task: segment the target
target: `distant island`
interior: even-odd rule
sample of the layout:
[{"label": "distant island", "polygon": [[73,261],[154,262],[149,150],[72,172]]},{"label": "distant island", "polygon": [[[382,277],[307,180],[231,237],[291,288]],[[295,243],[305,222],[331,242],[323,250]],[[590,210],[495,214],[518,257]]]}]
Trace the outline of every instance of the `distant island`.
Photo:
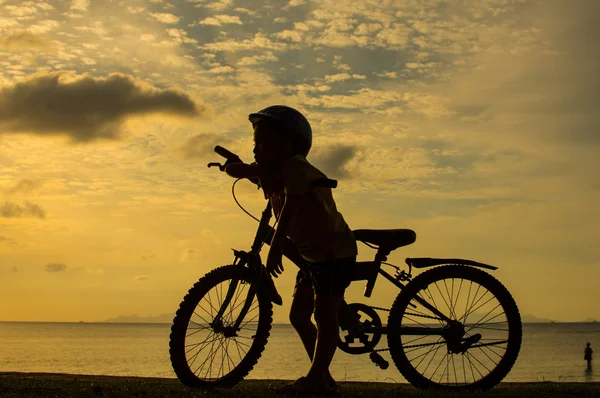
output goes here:
[{"label": "distant island", "polygon": [[[154,316],[138,316],[137,314],[123,315],[103,321],[105,323],[160,323],[169,324],[173,322],[174,314],[167,313]],[[559,323],[564,321],[542,318],[529,314],[522,314],[521,317],[523,323]],[[593,318],[587,318],[579,322],[586,323],[594,323],[599,322]]]},{"label": "distant island", "polygon": [[169,313],[155,316],[138,316],[137,314],[127,315],[122,315],[115,318],[108,319],[102,322],[109,323],[164,323],[169,324],[173,322],[174,314],[167,314]]}]

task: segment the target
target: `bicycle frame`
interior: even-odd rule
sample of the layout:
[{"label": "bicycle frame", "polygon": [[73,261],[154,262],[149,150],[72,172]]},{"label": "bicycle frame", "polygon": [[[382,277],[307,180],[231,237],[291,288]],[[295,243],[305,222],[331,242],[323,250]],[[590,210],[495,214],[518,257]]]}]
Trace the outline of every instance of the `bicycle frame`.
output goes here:
[{"label": "bicycle frame", "polygon": [[[232,328],[232,333],[236,332],[246,315],[259,289],[262,278],[267,277],[265,268],[260,259],[260,252],[263,243],[269,244],[275,230],[268,224],[273,213],[269,202],[262,214],[250,253],[234,250],[235,257],[234,264],[246,266],[252,270],[254,277],[244,304]],[[356,262],[352,281],[366,280],[367,284],[364,293],[364,297],[370,297],[377,278],[380,274],[401,290],[406,286],[398,278],[391,275],[381,268],[382,262],[386,260],[389,253],[379,248],[373,261]],[[340,325],[345,328],[351,328],[361,334],[369,332],[387,334],[387,327],[366,327],[358,326],[356,320],[351,318],[352,314],[347,309],[347,305],[344,299],[340,313]],[[406,326],[401,328],[402,334],[407,335],[443,335],[447,330],[443,328],[423,328],[416,326]],[[295,248],[292,241],[288,238],[283,249],[283,254],[301,269],[306,269],[306,264]],[[221,318],[232,299],[240,281],[232,280],[229,286],[222,305],[213,321],[213,325],[221,323]],[[419,297],[415,300],[428,309],[442,320],[449,323],[451,319],[424,300]]]}]

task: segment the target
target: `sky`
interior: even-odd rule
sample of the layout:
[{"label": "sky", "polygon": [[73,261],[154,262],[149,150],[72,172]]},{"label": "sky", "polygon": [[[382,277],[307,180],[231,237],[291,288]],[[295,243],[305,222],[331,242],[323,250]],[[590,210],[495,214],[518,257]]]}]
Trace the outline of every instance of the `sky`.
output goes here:
[{"label": "sky", "polygon": [[[599,66],[600,3],[594,0],[377,0],[188,0],[20,1],[0,0],[0,321],[100,321],[122,315],[152,316],[174,313],[188,289],[207,271],[233,261],[232,249],[249,250],[257,224],[237,207],[231,195],[231,178],[206,164],[223,159],[211,151],[218,144],[252,161],[252,131],[247,115],[272,104],[285,104],[301,110],[314,128],[313,148],[307,159],[340,185],[332,193],[350,228],[386,229],[409,228],[417,232],[417,241],[390,254],[390,262],[402,266],[406,257],[466,258],[500,267],[492,273],[510,290],[522,313],[568,322],[600,317],[600,175],[600,93]],[[390,308],[398,289],[381,277],[370,300],[363,297],[364,282],[354,283],[345,299]],[[274,322],[287,322],[296,269],[286,261],[284,274],[275,281],[285,305],[274,309]],[[249,181],[236,184],[236,198],[257,217],[267,202]],[[372,260],[375,251],[359,243],[359,260]]]}]

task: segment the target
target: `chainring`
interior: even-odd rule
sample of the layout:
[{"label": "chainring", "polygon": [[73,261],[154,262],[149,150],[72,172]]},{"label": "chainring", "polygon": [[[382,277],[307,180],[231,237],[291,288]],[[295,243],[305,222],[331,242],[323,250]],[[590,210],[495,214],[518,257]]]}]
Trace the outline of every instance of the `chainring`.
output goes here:
[{"label": "chainring", "polygon": [[[338,348],[347,353],[355,355],[359,354],[370,353],[380,341],[382,334],[370,332],[362,334],[355,330],[349,330],[345,331],[340,329],[340,333],[338,341]],[[356,320],[363,328],[368,327],[374,327],[381,330],[382,326],[381,320],[374,308],[362,303],[350,303],[348,306],[352,314],[356,316]]]}]

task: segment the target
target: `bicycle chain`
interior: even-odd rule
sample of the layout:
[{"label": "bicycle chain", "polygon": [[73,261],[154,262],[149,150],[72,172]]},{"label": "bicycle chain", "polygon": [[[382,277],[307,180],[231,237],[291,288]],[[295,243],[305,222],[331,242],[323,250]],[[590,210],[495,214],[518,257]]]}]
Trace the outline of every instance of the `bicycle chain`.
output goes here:
[{"label": "bicycle chain", "polygon": [[[417,317],[421,317],[430,319],[439,320],[439,317],[434,317],[421,314],[418,314],[407,312],[406,315],[411,315]],[[390,312],[390,309],[388,309],[380,307],[371,306],[369,307],[375,310],[379,310],[383,311]]]},{"label": "bicycle chain", "polygon": [[[438,342],[434,343],[427,343],[411,345],[403,345],[403,348],[412,348],[429,346],[442,344]],[[406,315],[409,315],[417,317],[421,317],[430,319],[439,320],[439,318],[425,315],[421,314],[409,313],[407,311]],[[385,311],[390,313],[390,309],[388,309],[380,307],[370,306],[371,309]],[[373,352],[379,352],[388,351],[391,349],[387,348],[383,348],[381,349],[374,349]]]}]

